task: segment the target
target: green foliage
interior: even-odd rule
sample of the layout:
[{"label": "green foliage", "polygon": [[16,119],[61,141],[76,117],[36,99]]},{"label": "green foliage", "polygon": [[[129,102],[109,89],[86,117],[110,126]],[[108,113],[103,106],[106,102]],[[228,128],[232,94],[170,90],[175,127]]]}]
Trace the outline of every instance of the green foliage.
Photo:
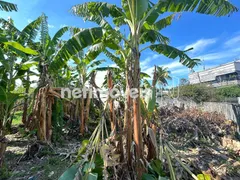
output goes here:
[{"label": "green foliage", "polygon": [[74,180],[76,174],[78,170],[78,166],[76,165],[71,166],[69,169],[68,169],[60,176],[59,180]]},{"label": "green foliage", "polygon": [[[37,133],[37,129],[32,130],[30,131],[26,131],[26,129],[22,127],[18,127],[18,131],[21,135],[23,137],[32,137],[36,135]],[[23,121],[19,122],[22,123],[22,122]],[[22,116],[21,117],[22,119]]]},{"label": "green foliage", "polygon": [[[226,99],[224,98],[229,98],[240,97],[240,86],[234,85],[236,86],[229,86],[217,88],[212,87],[206,84],[198,84],[192,85],[188,84],[190,85],[181,85],[179,88],[179,97],[182,98],[188,98],[198,103],[203,102],[209,102],[213,101],[214,102],[223,101]],[[174,96],[176,97],[177,95],[177,89],[174,90],[175,94]]]},{"label": "green foliage", "polygon": [[[11,19],[7,21],[3,19],[0,19],[1,24],[0,29],[0,35],[1,39],[0,44],[0,105],[1,103],[0,109],[1,115],[0,122],[2,125],[4,131],[6,124],[7,126],[11,125],[11,121],[13,113],[13,109],[16,102],[20,99],[24,97],[23,92],[19,93],[15,91],[16,81],[20,79],[23,81],[23,85],[31,83],[28,82],[23,77],[27,71],[28,72],[31,67],[37,64],[36,62],[29,61],[31,57],[38,54],[38,52],[28,47],[27,41],[30,39],[24,37],[30,37],[30,34],[35,27],[35,25],[31,27],[27,25],[27,28],[24,28],[23,32],[19,31],[14,25]],[[20,63],[17,63],[18,58],[21,60]]]},{"label": "green foliage", "polygon": [[188,51],[192,49],[190,49],[182,51],[175,48],[171,46],[164,44],[154,44],[156,45],[151,45],[150,48],[151,50],[160,53],[158,54],[162,54],[169,58],[175,59],[175,58],[179,57],[180,60],[179,61],[184,65],[190,68],[192,68],[197,65],[199,64],[200,60],[198,59],[192,59],[185,53]]},{"label": "green foliage", "polygon": [[198,174],[197,176],[198,180],[211,180],[211,175],[207,174]]},{"label": "green foliage", "polygon": [[236,12],[239,10],[238,9],[227,1],[223,0],[217,0],[219,1],[213,0],[209,0],[205,1],[199,0],[187,0],[189,1],[183,0],[167,0],[165,1],[160,1],[159,6],[158,5],[159,10],[170,12],[178,12],[187,11],[191,12],[195,11],[198,13],[205,14],[209,14],[217,16],[222,16],[229,15],[234,12]]},{"label": "green foliage", "polygon": [[79,32],[72,37],[72,38],[67,41],[57,53],[54,59],[50,65],[49,68],[52,70],[50,71],[54,71],[58,70],[64,66],[71,57],[88,46],[93,45],[97,40],[103,36],[103,33],[101,28],[92,28],[88,29],[84,29]]},{"label": "green foliage", "polygon": [[31,42],[34,41],[36,38],[40,27],[41,21],[42,23],[42,19],[43,18],[39,17],[38,18],[30,23],[25,27],[23,29],[20,33],[19,31],[20,36],[18,38],[18,42],[22,43],[21,44],[26,42],[30,45],[34,44]]},{"label": "green foliage", "polygon": [[[22,86],[20,86],[16,88],[13,90],[13,94],[14,93],[20,94],[25,93],[25,88]],[[30,94],[32,94],[35,90],[35,88],[31,87],[30,86],[29,93]]]},{"label": "green foliage", "polygon": [[20,99],[24,97],[20,94],[9,92],[7,89],[7,84],[3,83],[5,84],[2,86],[1,85],[2,82],[0,80],[0,114],[1,112],[0,122],[3,128],[2,130],[4,131],[8,123],[11,122],[12,111],[14,107],[15,102]]},{"label": "green foliage", "polygon": [[38,55],[38,53],[34,50],[33,50],[30,48],[24,47],[20,44],[17,42],[4,42],[4,44],[13,48],[27,54],[32,55]]},{"label": "green foliage", "polygon": [[55,99],[55,103],[53,104],[52,111],[52,124],[53,128],[52,139],[55,143],[56,142],[60,140],[62,134],[63,122],[63,114],[64,116],[63,108],[63,104],[62,100],[60,100],[56,98]]},{"label": "green foliage", "polygon": [[167,80],[171,80],[172,79],[170,75],[170,70],[169,72],[168,68],[160,67],[161,66],[156,66],[156,70],[155,74],[156,72],[156,78],[155,76],[156,80],[156,83],[159,83],[161,85],[166,85],[168,84]]},{"label": "green foliage", "polygon": [[240,86],[238,85],[234,85],[236,86],[230,86],[218,88],[216,91],[219,96],[224,97],[240,97]]},{"label": "green foliage", "polygon": [[17,111],[16,113],[15,111],[13,118],[12,125],[17,125],[22,124],[22,111]]},{"label": "green foliage", "polygon": [[0,0],[0,11],[7,11],[5,12],[17,11],[17,5],[12,3],[7,2]]},{"label": "green foliage", "polygon": [[158,159],[154,160],[152,160],[148,167],[148,172],[143,174],[142,179],[143,180],[159,180],[159,179],[163,180],[167,180],[166,175],[163,169],[162,162]]},{"label": "green foliage", "polygon": [[77,159],[80,160],[81,160],[81,156],[86,152],[87,146],[89,144],[89,140],[83,140],[82,143],[82,145],[78,152]]},{"label": "green foliage", "polygon": [[[198,103],[202,102],[209,101],[216,99],[215,90],[215,88],[208,86],[205,84],[198,84],[194,85],[190,85],[180,86],[179,89],[179,97],[182,98],[187,98],[192,100]],[[175,96],[177,96],[177,91],[178,90],[173,91],[176,93]]]},{"label": "green foliage", "polygon": [[5,163],[0,169],[0,179],[2,180],[6,180],[11,177],[11,173],[9,169],[5,166]]},{"label": "green foliage", "polygon": [[151,113],[154,111],[156,104],[156,89],[154,86],[151,90],[151,93],[147,95],[145,101],[147,104],[147,110],[150,114]]},{"label": "green foliage", "polygon": [[25,62],[21,64],[21,68],[20,69],[22,70],[26,70],[31,69],[29,68],[35,65],[38,65],[38,62],[30,61],[26,61],[28,62]]},{"label": "green foliage", "polygon": [[[84,159],[72,166],[63,173],[59,179],[60,180],[72,180],[76,177],[79,177],[80,179],[93,180],[99,180],[103,178],[103,173],[102,175],[103,169],[103,164],[104,166],[103,160],[99,154],[96,154],[94,160],[95,161],[87,161]],[[80,168],[81,172],[77,172]],[[81,167],[81,168],[78,167],[82,166]]]}]

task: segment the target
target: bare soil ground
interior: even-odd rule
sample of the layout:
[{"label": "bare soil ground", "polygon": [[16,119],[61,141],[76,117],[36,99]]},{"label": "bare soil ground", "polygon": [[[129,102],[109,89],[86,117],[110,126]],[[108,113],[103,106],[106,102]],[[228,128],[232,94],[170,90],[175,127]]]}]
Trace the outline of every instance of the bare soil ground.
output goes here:
[{"label": "bare soil ground", "polygon": [[37,142],[36,138],[31,136],[23,137],[26,135],[19,132],[14,132],[7,136],[9,143],[6,151],[5,162],[5,172],[1,174],[0,179],[19,180],[27,180],[25,179],[34,180],[51,180],[58,179],[65,170],[70,166],[74,159],[77,151],[80,145],[80,141],[73,138],[69,138],[61,141],[62,142],[51,146]]}]

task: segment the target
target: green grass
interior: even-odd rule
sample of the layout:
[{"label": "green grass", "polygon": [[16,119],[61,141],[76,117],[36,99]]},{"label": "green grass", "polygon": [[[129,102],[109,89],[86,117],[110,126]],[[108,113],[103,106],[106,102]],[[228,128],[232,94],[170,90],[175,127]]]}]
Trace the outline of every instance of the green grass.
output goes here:
[{"label": "green grass", "polygon": [[17,125],[22,124],[22,111],[18,111],[16,112],[15,112],[12,123],[12,125]]},{"label": "green grass", "polygon": [[7,180],[10,176],[11,178],[11,173],[9,169],[7,168],[5,164],[3,164],[2,168],[0,170],[0,179],[3,180]]}]

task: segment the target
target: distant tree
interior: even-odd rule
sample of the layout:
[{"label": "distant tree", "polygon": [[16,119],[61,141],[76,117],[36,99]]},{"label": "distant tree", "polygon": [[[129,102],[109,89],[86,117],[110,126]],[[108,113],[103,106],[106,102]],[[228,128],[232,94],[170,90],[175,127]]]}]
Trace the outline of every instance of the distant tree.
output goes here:
[{"label": "distant tree", "polygon": [[189,83],[189,81],[187,79],[183,78],[180,79],[180,84],[178,85],[183,86],[190,84]]},{"label": "distant tree", "polygon": [[157,66],[156,69],[156,73],[157,83],[162,84],[160,85],[166,86],[168,84],[168,80],[171,80],[172,79],[170,75],[170,72],[167,67],[163,67]]}]

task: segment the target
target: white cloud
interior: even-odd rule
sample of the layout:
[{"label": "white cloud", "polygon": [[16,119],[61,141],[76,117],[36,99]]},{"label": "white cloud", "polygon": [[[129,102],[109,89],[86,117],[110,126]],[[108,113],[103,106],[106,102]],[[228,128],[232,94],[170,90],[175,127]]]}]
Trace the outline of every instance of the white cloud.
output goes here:
[{"label": "white cloud", "polygon": [[153,56],[149,56],[144,60],[140,62],[140,66],[142,70],[145,70],[149,68],[150,64],[150,62],[160,57],[160,55],[158,54],[154,54]]},{"label": "white cloud", "polygon": [[140,62],[140,66],[142,70],[147,69],[149,66],[150,61],[151,63],[151,58],[149,57],[147,57],[144,61]]},{"label": "white cloud", "polygon": [[62,24],[61,23],[60,28],[66,27],[68,25],[64,24]]},{"label": "white cloud", "polygon": [[185,75],[189,73],[189,70],[184,67],[183,68],[171,71],[171,74],[178,75]]},{"label": "white cloud", "polygon": [[149,75],[151,77],[146,79],[150,80],[154,77],[153,76],[154,67],[149,67],[151,68],[148,68],[142,71],[145,73]]},{"label": "white cloud", "polygon": [[193,43],[186,46],[185,49],[186,50],[192,48],[194,49],[189,52],[193,53],[201,52],[206,49],[206,47],[210,46],[211,45],[216,43],[217,41],[217,39],[215,38],[211,38],[213,39],[201,39]]},{"label": "white cloud", "polygon": [[55,28],[55,26],[54,25],[48,24],[48,28]]},{"label": "white cloud", "polygon": [[32,19],[28,19],[27,22],[30,23],[34,21]]},{"label": "white cloud", "polygon": [[239,54],[240,50],[240,46],[239,48],[236,48],[232,49],[232,52],[238,52]]},{"label": "white cloud", "polygon": [[230,47],[228,46],[233,46],[240,43],[240,35],[239,35],[235,37],[234,37],[229,40],[225,42],[225,46]]},{"label": "white cloud", "polygon": [[166,64],[164,64],[161,66],[169,68],[170,69],[174,69],[179,67],[183,67],[183,65],[178,61],[174,61],[174,62]]},{"label": "white cloud", "polygon": [[240,55],[240,47],[235,48],[226,50],[223,50],[219,52],[213,53],[204,54],[197,57],[195,57],[201,59],[205,61],[215,60],[219,60],[227,58],[229,58],[229,60],[234,60],[234,58],[238,58]]}]

